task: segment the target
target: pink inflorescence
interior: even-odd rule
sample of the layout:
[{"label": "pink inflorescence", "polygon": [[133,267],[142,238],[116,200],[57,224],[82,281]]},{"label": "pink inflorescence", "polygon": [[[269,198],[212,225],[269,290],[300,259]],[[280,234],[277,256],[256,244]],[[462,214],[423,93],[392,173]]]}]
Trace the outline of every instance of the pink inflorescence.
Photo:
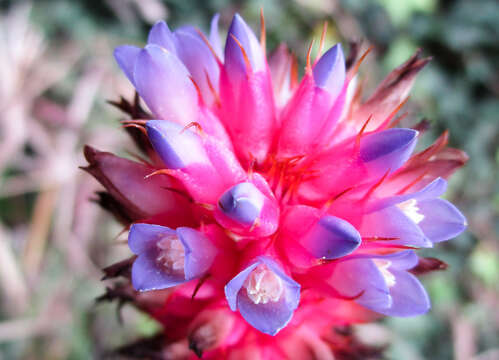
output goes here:
[{"label": "pink inflorescence", "polygon": [[151,30],[145,48],[125,45],[115,49],[115,59],[151,112],[124,100],[116,104],[132,116],[124,125],[148,158],[138,163],[86,147],[88,169],[108,190],[100,194],[100,202],[115,213],[129,227],[128,244],[134,255],[130,275],[134,303],[164,325],[164,358],[186,358],[190,357],[248,359],[312,358],[331,359],[340,345],[331,336],[331,327],[370,321],[382,315],[406,317],[422,314],[430,309],[429,297],[414,274],[439,266],[418,257],[414,251],[454,237],[466,229],[466,218],[449,202],[439,198],[446,190],[446,178],[467,160],[464,152],[446,147],[447,133],[424,151],[413,154],[420,133],[416,129],[396,128],[396,114],[405,102],[415,75],[428,62],[417,54],[391,73],[365,102],[361,102],[355,75],[360,63],[354,46],[347,62],[339,43],[307,64],[303,78],[297,81],[296,60],[283,45],[266,61],[264,27],[260,41],[239,15],[234,16],[222,51],[215,17],[208,37],[189,25],[172,32],[164,22],[158,22]]}]

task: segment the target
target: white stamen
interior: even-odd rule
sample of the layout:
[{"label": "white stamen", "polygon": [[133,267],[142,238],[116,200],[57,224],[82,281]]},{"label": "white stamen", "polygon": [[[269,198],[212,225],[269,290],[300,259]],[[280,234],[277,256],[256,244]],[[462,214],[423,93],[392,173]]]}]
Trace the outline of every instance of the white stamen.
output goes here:
[{"label": "white stamen", "polygon": [[248,297],[256,304],[267,304],[269,301],[276,302],[280,299],[284,291],[284,288],[281,279],[277,276],[264,265],[259,265],[250,274],[243,285],[246,289]]},{"label": "white stamen", "polygon": [[391,262],[387,260],[377,259],[373,259],[373,261],[380,271],[385,281],[386,285],[390,288],[396,284],[396,279],[394,275],[389,271],[389,268],[391,264]]},{"label": "white stamen", "polygon": [[156,260],[159,263],[164,266],[167,271],[174,274],[183,274],[184,270],[184,265],[185,251],[183,246],[181,242],[177,236],[171,235],[165,237],[158,241],[157,246],[160,249],[159,254]]},{"label": "white stamen", "polygon": [[405,215],[411,219],[414,223],[418,224],[423,220],[425,216],[418,211],[420,210],[417,206],[417,202],[415,199],[411,199],[398,204],[396,205],[403,211]]}]

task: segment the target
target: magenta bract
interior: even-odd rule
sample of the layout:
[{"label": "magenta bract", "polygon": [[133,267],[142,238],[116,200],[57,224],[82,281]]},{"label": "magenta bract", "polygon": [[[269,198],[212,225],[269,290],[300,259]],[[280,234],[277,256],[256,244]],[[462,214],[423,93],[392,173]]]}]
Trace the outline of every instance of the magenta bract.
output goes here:
[{"label": "magenta bract", "polygon": [[115,59],[150,111],[136,111],[142,117],[126,123],[139,133],[134,137],[149,158],[144,165],[86,148],[89,170],[110,192],[102,203],[129,226],[129,247],[136,256],[131,271],[131,282],[136,290],[134,303],[162,323],[167,340],[164,349],[190,357],[271,359],[280,358],[305,359],[308,348],[320,358],[332,359],[336,348],[329,334],[331,326],[370,321],[382,315],[407,317],[425,313],[431,305],[423,286],[411,272],[420,262],[415,250],[455,237],[466,228],[466,219],[449,201],[438,198],[446,191],[446,177],[466,162],[466,155],[458,150],[446,148],[446,133],[425,151],[413,153],[421,133],[413,129],[394,127],[396,113],[405,102],[417,72],[428,62],[417,54],[387,76],[366,102],[362,102],[356,79],[360,59],[353,53],[346,67],[342,46],[336,45],[308,63],[301,81],[297,81],[296,60],[284,46],[279,47],[267,63],[264,35],[260,41],[237,13],[229,27],[223,52],[218,31],[218,15],[213,18],[209,37],[189,25],[172,32],[163,21],[155,24],[143,49],[127,45],[116,48]]}]

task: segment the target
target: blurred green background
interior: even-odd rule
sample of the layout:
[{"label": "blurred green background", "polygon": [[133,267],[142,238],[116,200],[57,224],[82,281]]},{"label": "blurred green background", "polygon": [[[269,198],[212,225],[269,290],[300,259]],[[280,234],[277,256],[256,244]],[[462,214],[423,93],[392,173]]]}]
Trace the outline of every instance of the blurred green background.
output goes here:
[{"label": "blurred green background", "polygon": [[463,148],[472,160],[452,178],[447,196],[467,215],[470,230],[454,240],[427,251],[426,255],[439,257],[450,265],[448,271],[429,274],[423,279],[433,301],[433,311],[415,319],[388,319],[380,323],[358,327],[357,331],[366,342],[388,345],[387,359],[499,359],[499,220],[499,2],[495,0],[345,0],[239,1],[81,0],[38,0],[32,3],[25,1],[0,1],[0,359],[78,359],[101,358],[106,350],[141,336],[152,334],[158,329],[153,322],[126,306],[122,309],[123,325],[118,322],[115,304],[94,305],[94,299],[104,292],[105,283],[100,282],[101,268],[127,256],[118,224],[89,200],[100,186],[76,167],[85,164],[81,152],[84,143],[124,155],[131,146],[118,124],[121,114],[105,102],[121,95],[132,96],[132,88],[114,64],[112,49],[122,43],[143,44],[149,27],[158,19],[166,19],[172,28],[188,23],[207,29],[211,15],[221,12],[221,28],[225,31],[234,12],[239,11],[254,28],[258,30],[260,6],[264,7],[269,50],[284,40],[303,63],[307,47],[313,37],[318,38],[324,21],[329,23],[328,44],[360,39],[376,47],[361,70],[371,89],[391,69],[405,60],[419,47],[434,59],[419,76],[408,107],[413,122],[428,118],[432,126],[423,143],[428,144],[445,129],[450,129],[451,146]]}]

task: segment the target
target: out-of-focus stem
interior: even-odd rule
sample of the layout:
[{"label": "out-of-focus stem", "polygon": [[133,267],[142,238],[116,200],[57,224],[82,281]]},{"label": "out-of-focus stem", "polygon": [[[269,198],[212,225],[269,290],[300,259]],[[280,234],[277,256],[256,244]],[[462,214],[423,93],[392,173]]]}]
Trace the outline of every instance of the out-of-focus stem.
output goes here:
[{"label": "out-of-focus stem", "polygon": [[29,233],[23,257],[23,263],[27,277],[32,280],[39,271],[44,254],[52,216],[57,197],[57,192],[55,188],[47,188],[38,195],[36,200],[30,224]]},{"label": "out-of-focus stem", "polygon": [[22,275],[9,242],[8,234],[0,224],[0,284],[2,299],[6,307],[7,312],[11,315],[21,314],[26,308],[28,304],[28,291],[25,280]]}]

